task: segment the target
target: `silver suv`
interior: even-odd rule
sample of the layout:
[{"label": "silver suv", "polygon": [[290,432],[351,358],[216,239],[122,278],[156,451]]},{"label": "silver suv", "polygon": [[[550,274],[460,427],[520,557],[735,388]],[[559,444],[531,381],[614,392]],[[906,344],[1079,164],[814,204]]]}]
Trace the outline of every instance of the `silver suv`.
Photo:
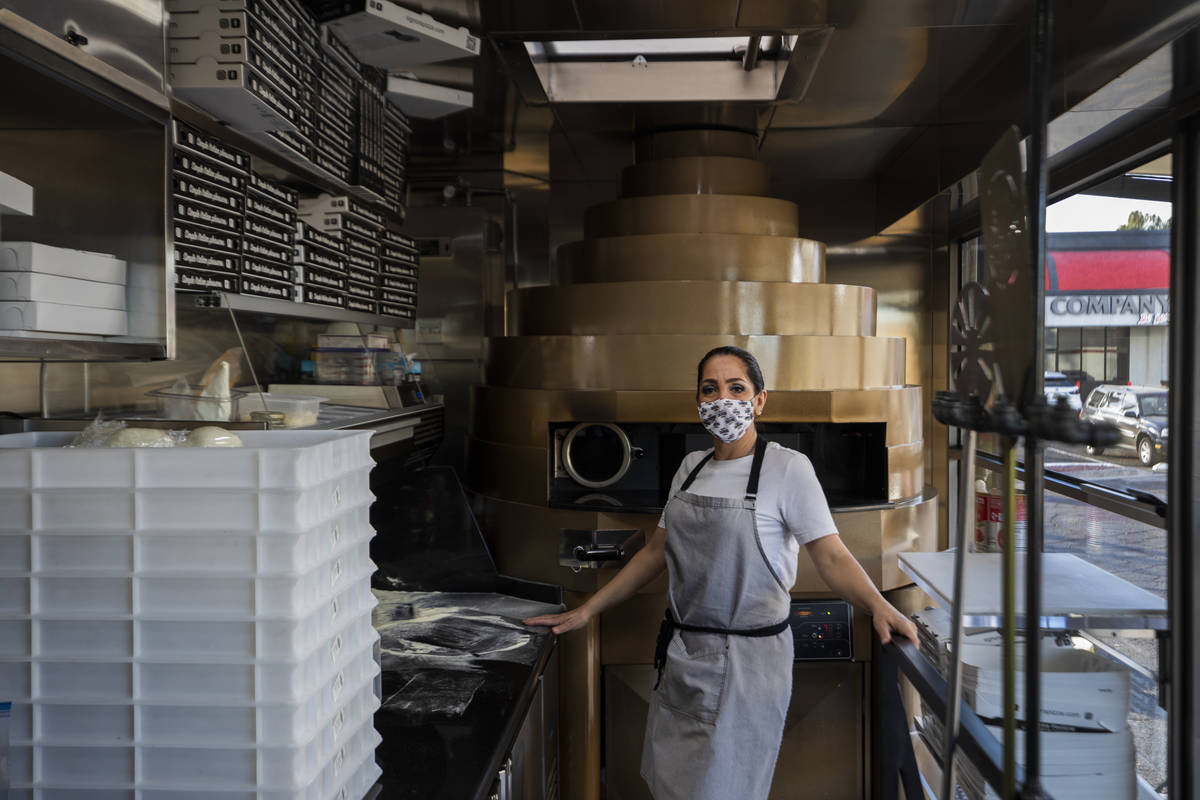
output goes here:
[{"label": "silver suv", "polygon": [[1076,381],[1069,378],[1063,372],[1048,371],[1044,372],[1044,391],[1047,403],[1053,405],[1057,403],[1060,397],[1065,396],[1071,408],[1077,410],[1081,410],[1081,401],[1079,393],[1079,385]]},{"label": "silver suv", "polygon": [[[1087,421],[1107,422],[1116,425],[1122,435],[1121,443],[1115,447],[1132,448],[1143,465],[1148,466],[1167,458],[1168,429],[1167,425],[1168,391],[1161,387],[1102,384],[1090,392],[1079,417]],[[1087,453],[1100,454],[1104,449],[1087,446]]]}]

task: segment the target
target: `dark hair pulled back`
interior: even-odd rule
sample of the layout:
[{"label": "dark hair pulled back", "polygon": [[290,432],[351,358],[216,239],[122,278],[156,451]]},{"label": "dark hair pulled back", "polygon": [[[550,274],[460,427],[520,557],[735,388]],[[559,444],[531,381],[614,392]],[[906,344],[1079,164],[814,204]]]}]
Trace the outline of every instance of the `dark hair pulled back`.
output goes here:
[{"label": "dark hair pulled back", "polygon": [[765,382],[761,368],[755,357],[744,349],[729,345],[715,348],[706,353],[699,363],[697,369],[697,395],[699,392],[700,384],[703,378],[703,371],[706,364],[712,357],[724,355],[733,356],[741,360],[746,370],[747,375],[754,389],[755,396],[765,389]]}]

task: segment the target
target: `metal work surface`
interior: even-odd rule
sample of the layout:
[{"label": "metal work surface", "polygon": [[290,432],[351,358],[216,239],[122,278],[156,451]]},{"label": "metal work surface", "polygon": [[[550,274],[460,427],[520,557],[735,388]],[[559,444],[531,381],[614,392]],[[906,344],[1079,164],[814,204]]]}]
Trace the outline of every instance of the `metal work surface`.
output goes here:
[{"label": "metal work surface", "polygon": [[[1167,626],[1167,608],[1163,599],[1131,584],[1071,554],[1045,553],[1043,557],[1043,590],[1041,627],[1047,629],[1144,629],[1165,630]],[[987,553],[965,553],[965,593],[962,614],[966,627],[996,627],[1000,626],[1001,554]],[[955,552],[903,553],[899,556],[901,568],[944,607],[949,609],[953,576]],[[1018,596],[1024,587],[1024,575],[1017,574]]]}]

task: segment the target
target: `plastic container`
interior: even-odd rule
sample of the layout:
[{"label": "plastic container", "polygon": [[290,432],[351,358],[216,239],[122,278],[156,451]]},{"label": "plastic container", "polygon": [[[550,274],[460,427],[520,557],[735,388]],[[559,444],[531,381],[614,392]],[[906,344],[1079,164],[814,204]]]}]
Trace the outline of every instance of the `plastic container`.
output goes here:
[{"label": "plastic container", "polygon": [[226,489],[191,491],[184,489],[140,489],[129,491],[66,489],[33,490],[24,492],[0,490],[0,531],[30,530],[36,518],[39,528],[67,531],[203,530],[207,528],[234,531],[303,531],[329,520],[348,509],[372,502],[373,496],[366,484],[368,469],[303,490],[265,490],[253,491]]},{"label": "plastic container", "polygon": [[284,415],[282,427],[288,429],[303,428],[317,424],[320,404],[328,398],[252,391],[247,391],[240,401],[237,418],[246,421],[253,420],[255,412],[278,412]]},{"label": "plastic container", "polygon": [[378,703],[378,636],[370,620],[376,601],[370,589],[370,432],[247,431],[242,449],[67,449],[72,433],[0,436],[0,622],[0,696],[14,699],[11,797],[196,798],[358,799],[378,773],[370,754],[379,741],[370,721]]},{"label": "plastic container", "polygon": [[5,301],[0,303],[0,329],[98,335],[125,335],[127,331],[128,312],[122,310],[69,305],[39,301],[19,302]]},{"label": "plastic container", "polygon": [[[244,448],[197,448],[89,449],[67,448],[76,434],[57,432],[0,435],[0,489],[41,489],[178,488],[200,493],[209,489],[236,489],[249,492],[264,489],[303,490],[352,472],[371,469],[375,463],[370,454],[370,431],[238,431]],[[201,525],[198,529],[223,528],[219,521]]]},{"label": "plastic container", "polygon": [[326,800],[336,797],[359,800],[370,787],[362,775],[378,777],[378,770],[365,769],[381,739],[368,716],[336,732],[332,719],[319,734],[302,746],[286,748],[244,748],[135,746],[107,747],[62,745],[37,747],[38,775],[33,775],[32,748],[16,745],[11,753],[12,781],[9,797],[130,798],[233,797],[277,800]]},{"label": "plastic container", "polygon": [[314,348],[312,352],[316,367],[316,376],[318,383],[361,385],[376,385],[380,383],[378,362],[381,357],[390,357],[390,351],[385,349],[355,348]]},{"label": "plastic container", "polygon": [[158,416],[168,420],[197,420],[218,422],[239,419],[239,404],[245,394],[237,390],[231,390],[229,399],[203,395],[205,387],[190,385],[186,391],[176,391],[173,383],[145,393],[157,401]]}]

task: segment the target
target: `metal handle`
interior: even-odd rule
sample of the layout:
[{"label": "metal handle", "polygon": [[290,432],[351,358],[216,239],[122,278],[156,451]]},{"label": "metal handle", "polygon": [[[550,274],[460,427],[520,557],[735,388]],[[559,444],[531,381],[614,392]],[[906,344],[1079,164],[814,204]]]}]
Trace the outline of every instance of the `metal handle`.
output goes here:
[{"label": "metal handle", "polygon": [[612,544],[598,544],[590,546],[579,545],[574,548],[573,554],[577,561],[614,561],[621,560],[624,556],[622,548],[618,545]]},{"label": "metal handle", "polygon": [[512,761],[511,756],[506,758],[503,765],[499,771],[497,776],[498,784],[498,792],[499,800],[511,800],[512,796]]}]

